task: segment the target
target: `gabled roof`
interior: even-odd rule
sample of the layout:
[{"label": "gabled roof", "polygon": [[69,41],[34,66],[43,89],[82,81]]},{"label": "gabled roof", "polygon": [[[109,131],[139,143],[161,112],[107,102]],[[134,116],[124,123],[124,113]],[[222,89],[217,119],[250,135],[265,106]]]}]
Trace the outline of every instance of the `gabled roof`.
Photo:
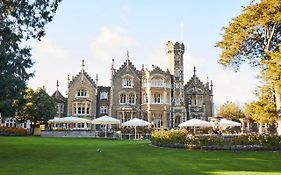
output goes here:
[{"label": "gabled roof", "polygon": [[52,96],[55,101],[58,102],[66,102],[67,99],[58,91],[60,90],[56,90],[53,94]]},{"label": "gabled roof", "polygon": [[184,87],[187,92],[190,88],[190,92],[193,94],[200,94],[204,93],[200,91],[200,89],[206,92],[206,93],[211,95],[212,93],[210,89],[206,86],[205,86],[203,82],[202,83],[198,77],[197,78],[195,67],[194,69],[194,73],[190,80],[188,81]]},{"label": "gabled roof", "polygon": [[170,75],[170,72],[167,70],[166,72],[161,69],[160,67],[156,66],[155,67],[154,65],[153,70],[150,71],[150,74],[157,74],[160,73],[158,74]]},{"label": "gabled roof", "polygon": [[122,71],[126,69],[129,70],[130,70],[134,73],[135,73],[136,76],[140,79],[141,76],[139,75],[143,73],[139,71],[138,71],[129,59],[125,59],[127,60],[119,67],[119,69],[114,72],[113,79],[115,79]]},{"label": "gabled roof", "polygon": [[96,84],[94,80],[88,75],[86,71],[82,70],[70,81],[70,82],[68,86],[69,87],[71,87],[75,81],[76,82],[78,79],[78,78],[84,75],[91,84],[95,87],[96,87]]}]

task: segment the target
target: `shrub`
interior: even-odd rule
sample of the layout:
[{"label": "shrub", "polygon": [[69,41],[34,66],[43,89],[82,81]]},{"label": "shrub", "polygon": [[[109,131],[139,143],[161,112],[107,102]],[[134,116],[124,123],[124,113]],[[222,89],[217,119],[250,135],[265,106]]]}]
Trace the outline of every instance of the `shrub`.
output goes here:
[{"label": "shrub", "polygon": [[19,128],[11,127],[0,126],[0,135],[5,136],[22,136],[27,135],[27,130],[23,128]]}]

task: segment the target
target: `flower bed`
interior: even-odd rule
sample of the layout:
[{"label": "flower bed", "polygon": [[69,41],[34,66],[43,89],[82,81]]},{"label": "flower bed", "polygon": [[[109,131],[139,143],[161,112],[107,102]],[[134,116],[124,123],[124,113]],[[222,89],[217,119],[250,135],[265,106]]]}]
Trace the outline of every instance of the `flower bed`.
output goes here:
[{"label": "flower bed", "polygon": [[23,136],[27,135],[27,130],[22,128],[9,127],[1,126],[0,127],[0,136]]},{"label": "flower bed", "polygon": [[172,130],[168,131],[154,131],[152,134],[151,143],[156,146],[164,147],[181,148],[193,149],[214,150],[258,150],[256,151],[265,150],[281,150],[281,136],[269,135],[248,134],[246,135],[231,135],[227,136],[219,135],[190,135],[187,130]]}]

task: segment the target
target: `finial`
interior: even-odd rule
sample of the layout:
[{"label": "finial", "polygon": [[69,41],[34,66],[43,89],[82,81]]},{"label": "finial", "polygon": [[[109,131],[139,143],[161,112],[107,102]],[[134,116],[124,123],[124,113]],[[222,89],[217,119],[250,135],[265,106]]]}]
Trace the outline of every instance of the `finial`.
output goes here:
[{"label": "finial", "polygon": [[144,64],[142,64],[142,70],[144,70]]},{"label": "finial", "polygon": [[213,81],[211,79],[211,86],[213,86]]},{"label": "finial", "polygon": [[207,75],[207,83],[209,83],[209,79]]},{"label": "finial", "polygon": [[127,60],[129,60],[129,51],[127,49]]},{"label": "finial", "polygon": [[194,65],[194,71],[193,69],[194,72],[194,76],[196,73],[196,67]]},{"label": "finial", "polygon": [[96,87],[98,84],[98,74],[96,74]]},{"label": "finial", "polygon": [[82,60],[82,71],[84,71],[85,63],[84,65],[84,60]]},{"label": "finial", "polygon": [[57,92],[58,90],[59,84],[57,79],[57,86],[56,84],[57,88]]},{"label": "finial", "polygon": [[68,86],[70,82],[70,74],[68,72],[67,78]]},{"label": "finial", "polygon": [[114,70],[114,59],[112,59],[111,71],[112,70]]}]

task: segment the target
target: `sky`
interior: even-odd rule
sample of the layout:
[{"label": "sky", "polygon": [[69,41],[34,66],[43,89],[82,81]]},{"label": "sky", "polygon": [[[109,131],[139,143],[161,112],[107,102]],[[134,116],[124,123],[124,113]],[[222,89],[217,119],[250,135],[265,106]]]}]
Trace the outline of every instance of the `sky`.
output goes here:
[{"label": "sky", "polygon": [[63,95],[67,93],[67,75],[74,76],[78,74],[81,69],[82,60],[85,60],[85,71],[94,79],[98,73],[99,80],[97,85],[110,86],[110,76],[111,60],[115,58],[115,68],[119,68],[125,60],[128,51],[131,60],[137,69],[141,69],[142,63],[147,69],[152,69],[153,64],[165,70],[167,69],[167,59],[165,46],[168,40],[174,42],[178,41],[185,43],[184,66],[184,79],[185,83],[193,76],[193,67],[196,66],[197,76],[205,83],[208,77],[214,84],[214,102],[216,107],[228,101],[232,101],[242,105],[255,99],[254,92],[259,84],[257,77],[259,71],[250,67],[246,64],[242,65],[239,72],[235,72],[230,68],[225,69],[218,63],[221,50],[213,46],[222,39],[222,28],[227,26],[231,20],[242,12],[242,7],[249,5],[250,0],[215,0],[209,1],[205,0],[144,0],[140,1],[126,0],[117,0],[113,1],[101,0],[68,1],[63,0],[60,5],[53,21],[46,26],[46,36],[40,41],[31,41],[32,53],[32,58],[35,63],[31,71],[35,71],[35,76],[28,82],[28,86],[33,88],[45,86],[48,93],[52,95],[56,89],[56,81],[59,80],[59,90]]}]

